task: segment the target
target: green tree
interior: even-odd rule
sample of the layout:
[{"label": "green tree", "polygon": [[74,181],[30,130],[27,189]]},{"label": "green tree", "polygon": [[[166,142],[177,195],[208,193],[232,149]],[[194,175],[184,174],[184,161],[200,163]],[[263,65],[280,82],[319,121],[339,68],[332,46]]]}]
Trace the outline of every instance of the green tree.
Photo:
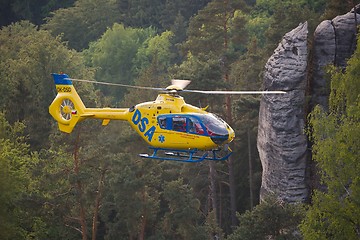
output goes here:
[{"label": "green tree", "polygon": [[163,187],[164,188],[163,192],[164,200],[168,202],[169,211],[165,213],[162,225],[162,231],[166,239],[206,239],[206,234],[204,226],[199,226],[199,220],[201,216],[200,211],[200,202],[195,198],[189,185],[185,184],[181,178],[176,180],[165,183]]},{"label": "green tree", "polygon": [[75,211],[77,204],[75,200],[76,190],[72,186],[73,179],[75,178],[72,172],[73,166],[71,152],[67,152],[62,144],[63,150],[57,150],[53,149],[43,150],[37,153],[34,153],[38,160],[30,169],[31,173],[32,189],[30,193],[29,202],[33,205],[29,205],[30,216],[36,216],[37,222],[31,234],[34,239],[79,239],[80,233],[76,230],[78,226],[71,214]]},{"label": "green tree", "polygon": [[157,71],[166,71],[169,67],[173,61],[174,56],[171,56],[171,50],[172,46],[171,41],[174,35],[171,31],[166,31],[159,35],[154,36],[148,38],[137,51],[136,56],[133,62],[134,66],[133,68],[136,72],[141,73],[142,69],[145,69],[149,67],[151,63],[156,63],[159,70]]},{"label": "green tree", "polygon": [[[210,53],[206,55],[196,56],[190,53],[189,53],[186,58],[181,64],[173,66],[170,70],[170,74],[174,76],[179,79],[189,79],[192,81],[188,88],[195,89],[210,90],[223,89],[226,85],[223,81],[219,81],[222,77],[222,68],[220,63],[218,59],[214,59],[214,55]],[[191,98],[184,94],[184,96],[190,104],[202,107],[211,106],[211,111],[222,115],[222,105],[223,99],[219,99],[219,96],[214,96],[199,94],[191,94]]]},{"label": "green tree", "polygon": [[101,217],[107,226],[106,238],[111,239],[143,239],[154,234],[154,229],[159,211],[160,205],[160,187],[161,170],[159,162],[149,161],[132,157],[130,154],[120,153],[112,159],[112,168],[107,179],[106,190],[109,194],[106,194],[104,205],[101,211]]},{"label": "green tree", "polygon": [[[145,68],[141,70],[140,76],[134,80],[134,85],[139,86],[145,86],[158,88],[162,88],[167,87],[170,83],[166,70],[162,64],[157,61],[157,57],[155,55],[150,65]],[[159,92],[150,90],[138,89],[128,89],[128,93],[124,96],[124,101],[122,101],[122,105],[127,106],[133,106],[140,103],[155,100]]]},{"label": "green tree", "polygon": [[262,48],[258,46],[258,40],[254,37],[247,45],[247,51],[231,64],[230,77],[231,82],[239,89],[244,90],[256,90],[260,89],[264,70],[264,67],[267,60],[266,53]]},{"label": "green tree", "polygon": [[48,115],[48,107],[55,96],[54,85],[50,73],[63,71],[76,77],[91,76],[91,72],[85,68],[83,61],[79,54],[74,51],[69,50],[59,38],[53,38],[47,31],[41,30],[37,30],[36,26],[26,21],[22,21],[11,25],[0,30],[0,42],[1,46],[0,53],[0,92],[1,96],[0,103],[0,110],[6,110],[6,117],[11,124],[17,121],[26,121],[26,126],[25,133],[29,135],[29,142],[32,149],[40,149],[48,144],[48,137],[51,130],[51,121]]},{"label": "green tree", "polygon": [[57,130],[51,137],[51,148],[47,150],[42,150],[39,154],[39,160],[32,170],[32,179],[36,180],[33,185],[35,190],[33,197],[38,204],[37,209],[32,213],[43,221],[46,231],[43,232],[44,238],[49,239],[80,239],[94,239],[99,235],[105,235],[99,229],[101,207],[106,193],[104,192],[107,175],[110,170],[110,163],[115,157],[116,151],[114,137],[120,133],[112,134],[114,128],[103,127],[99,127],[100,122],[87,121],[78,125],[73,133],[69,134],[59,133]]},{"label": "green tree", "polygon": [[184,180],[193,190],[193,195],[200,203],[200,207],[204,220],[204,225],[209,238],[222,237],[223,233],[227,233],[230,231],[231,219],[229,219],[229,195],[228,188],[229,184],[228,175],[224,174],[227,170],[227,165],[222,162],[215,163],[215,162],[204,161],[197,164],[186,165],[182,166],[181,175],[180,175]]},{"label": "green tree", "polygon": [[[212,74],[208,80],[202,75],[198,82],[202,86],[200,89],[204,86],[210,86],[216,89],[220,86],[226,86],[227,89],[233,88],[229,76],[231,63],[236,59],[236,53],[243,50],[242,44],[246,41],[246,34],[239,34],[237,28],[246,22],[246,18],[241,14],[247,7],[244,1],[225,1],[213,0],[193,18],[191,19],[188,30],[188,36],[187,40],[183,45],[183,49],[188,55],[188,60],[192,61],[196,60],[198,63],[211,66],[211,68],[203,69],[202,72],[207,71],[207,75],[212,71],[217,70],[216,75]],[[236,225],[236,193],[233,155],[228,160],[229,171],[230,213],[232,225]],[[217,107],[220,107],[221,111],[214,111],[218,113],[221,112],[229,124],[232,124],[232,104],[230,96],[225,96],[225,109],[223,105],[222,97],[216,96]],[[209,80],[213,82],[210,84],[206,84]],[[193,65],[192,68],[193,70],[196,65]],[[214,209],[215,213],[219,211]],[[210,169],[213,167],[210,164]],[[197,71],[201,71],[199,68]]]},{"label": "green tree", "polygon": [[68,7],[72,5],[75,0],[62,0],[64,1],[55,0],[2,0],[0,6],[0,26],[6,26],[17,21],[24,20],[28,20],[34,24],[39,25],[44,22],[44,18],[48,16],[51,11],[63,7]]},{"label": "green tree", "polygon": [[272,197],[270,197],[250,211],[246,211],[244,214],[238,215],[239,221],[239,225],[232,234],[227,237],[228,240],[238,240],[242,239],[246,240],[277,239],[300,239],[297,235],[298,225],[302,220],[304,213],[303,209],[301,205],[289,204],[276,199]]},{"label": "green tree", "polygon": [[360,73],[360,48],[358,47],[348,63],[345,73],[334,67],[331,73],[331,92],[329,102],[329,113],[317,106],[310,115],[310,120],[311,128],[310,137],[313,143],[312,149],[313,157],[320,171],[322,184],[326,187],[326,191],[315,190],[312,199],[312,203],[301,226],[305,239],[356,239],[360,237],[360,204],[359,200],[360,194],[360,176],[359,178],[360,165],[358,160],[360,152],[360,88],[358,82],[358,77]]},{"label": "green tree", "polygon": [[208,0],[200,0],[196,1],[188,0],[177,0],[173,1],[165,1],[164,6],[164,8],[161,14],[160,21],[161,25],[163,29],[171,29],[176,21],[176,19],[180,16],[184,18],[185,25],[187,26],[190,18],[197,14],[198,10],[199,10],[205,7],[208,2],[211,2]]},{"label": "green tree", "polygon": [[0,112],[0,193],[0,239],[26,239],[32,230],[34,218],[29,212],[24,203],[27,197],[31,182],[29,169],[36,160],[35,158],[32,158],[29,152],[29,146],[25,143],[26,138],[23,136],[24,124],[17,122],[12,125],[7,122],[4,113]]},{"label": "green tree", "polygon": [[[6,159],[12,159],[10,164],[18,164],[12,167],[13,174],[8,174],[8,168],[4,166],[4,176],[10,176],[14,185],[4,196],[13,196],[11,205],[4,202],[4,206],[8,208],[8,213],[17,214],[6,222],[17,231],[16,239],[26,238],[71,239],[78,238],[77,232],[68,231],[66,225],[70,226],[67,218],[74,209],[74,200],[69,201],[72,191],[66,173],[70,172],[65,163],[72,163],[68,153],[53,150],[50,155],[44,153],[48,151],[40,149],[50,146],[49,136],[52,131],[52,124],[46,110],[54,97],[54,86],[50,74],[52,72],[66,71],[70,75],[80,77],[92,75],[91,71],[85,68],[82,59],[78,53],[68,50],[59,38],[54,38],[47,32],[43,30],[37,30],[35,26],[27,22],[20,22],[2,29],[0,33],[0,40],[2,44],[0,62],[1,74],[1,109],[5,111],[6,118],[13,124],[20,120],[26,121],[27,125],[22,134],[28,135],[30,144],[20,148],[9,145],[9,139],[3,142],[9,150],[13,148],[10,155],[7,151],[3,152]],[[77,88],[87,104],[94,103],[94,92],[89,90],[90,85],[78,85]],[[65,137],[56,144],[63,147],[67,141]],[[33,152],[30,156],[29,145],[33,149],[38,149],[39,153]],[[48,159],[54,160],[56,164],[49,166]],[[0,133],[7,135],[7,130]],[[15,140],[20,147],[20,140]],[[55,136],[51,135],[50,139]]]},{"label": "green tree", "polygon": [[107,28],[112,26],[114,23],[119,21],[119,15],[117,9],[116,1],[106,0],[77,0],[73,7],[59,9],[53,12],[52,16],[47,18],[45,24],[41,26],[47,30],[51,31],[54,36],[62,35],[63,40],[68,42],[70,47],[78,50],[82,50],[88,47],[89,43],[96,40],[105,32]]},{"label": "green tree", "polygon": [[[96,69],[95,80],[113,83],[132,84],[137,75],[134,70],[134,63],[138,50],[147,39],[152,37],[155,35],[155,31],[151,28],[144,29],[128,28],[124,27],[124,25],[116,23],[104,33],[102,37],[97,41],[91,44],[89,50],[85,51],[85,57],[88,64]],[[103,94],[113,96],[118,101],[122,100],[127,89],[122,88],[115,88],[103,87],[102,90]],[[150,52],[146,55],[150,57]]]},{"label": "green tree", "polygon": [[143,28],[154,27],[160,32],[168,30],[172,30],[172,27],[174,24],[178,15],[181,15],[184,19],[185,25],[187,25],[189,19],[196,14],[198,10],[203,8],[210,0],[199,0],[195,1],[189,0],[175,0],[169,1],[155,0],[116,0],[118,7],[121,24],[122,22],[126,27]]},{"label": "green tree", "polygon": [[124,23],[127,26],[137,28],[143,28],[154,27],[160,30],[161,26],[159,21],[164,8],[164,2],[160,0],[118,0],[119,9],[121,18],[120,22]]},{"label": "green tree", "polygon": [[325,10],[322,16],[322,19],[328,20],[340,15],[344,14],[348,12],[354,7],[358,4],[360,3],[360,1],[358,0],[349,0],[345,1],[335,0],[329,0],[324,4],[325,8]]},{"label": "green tree", "polygon": [[316,7],[317,6],[323,4],[318,1],[309,1],[305,0],[301,1],[293,0],[286,0],[282,1],[278,0],[265,1],[265,0],[256,1],[256,4],[251,12],[248,28],[250,32],[249,35],[254,37],[254,34],[259,41],[259,45],[263,47],[263,43],[268,52],[268,56],[274,50],[281,39],[285,34],[293,29],[303,22],[307,21],[310,29],[314,29],[319,22],[319,17],[321,13]]},{"label": "green tree", "polygon": [[[260,99],[259,96],[233,96],[233,128],[237,129],[236,134],[234,154],[236,156],[235,167],[241,173],[236,175],[239,210],[245,211],[246,209],[250,209],[253,204],[258,203],[259,190],[261,183],[261,175],[262,169],[256,147],[257,131]],[[240,90],[259,90],[261,85],[265,62],[266,62],[266,51],[258,46],[258,40],[254,36],[248,44],[246,53],[241,56],[231,65],[230,76],[231,82]],[[251,200],[249,200],[249,192]]]},{"label": "green tree", "polygon": [[178,0],[174,1],[150,0],[141,1],[137,0],[76,0],[74,6],[66,8],[59,9],[53,12],[51,16],[47,18],[47,21],[44,27],[52,31],[54,35],[63,34],[66,41],[69,41],[69,46],[78,50],[86,49],[90,41],[94,41],[100,37],[105,30],[116,22],[124,24],[126,27],[141,28],[147,28],[151,27],[155,28],[160,32],[171,29],[175,22],[178,14],[184,17],[185,25],[187,25],[188,19],[191,17],[208,2],[208,0],[194,1],[189,0],[185,1]]},{"label": "green tree", "polygon": [[237,169],[236,179],[238,210],[240,213],[249,209],[251,210],[253,206],[259,203],[259,195],[261,183],[262,168],[258,153],[256,146],[257,136],[257,129],[260,99],[256,96],[244,96],[233,100],[233,111],[234,117],[233,128],[237,129],[236,136],[234,143],[235,147],[233,150],[236,155],[235,165],[235,169]]},{"label": "green tree", "polygon": [[[247,8],[243,1],[224,1],[214,0],[208,4],[205,8],[199,11],[198,14],[191,19],[188,30],[188,36],[187,40],[183,45],[183,49],[187,52],[189,51],[197,57],[200,53],[212,53],[223,58],[230,45],[230,26],[232,20],[241,18],[236,18],[235,13],[238,10],[243,10]],[[235,30],[231,33],[236,34]],[[225,58],[220,60],[225,61]]]},{"label": "green tree", "polygon": [[188,0],[179,0],[175,1],[165,1],[164,11],[161,13],[160,22],[163,29],[169,30],[174,33],[174,35],[171,40],[173,46],[171,50],[171,54],[175,56],[176,62],[180,62],[183,56],[181,53],[181,43],[186,40],[186,32],[191,18],[197,15],[198,11],[202,9],[207,5],[210,0],[200,0],[196,1]]}]

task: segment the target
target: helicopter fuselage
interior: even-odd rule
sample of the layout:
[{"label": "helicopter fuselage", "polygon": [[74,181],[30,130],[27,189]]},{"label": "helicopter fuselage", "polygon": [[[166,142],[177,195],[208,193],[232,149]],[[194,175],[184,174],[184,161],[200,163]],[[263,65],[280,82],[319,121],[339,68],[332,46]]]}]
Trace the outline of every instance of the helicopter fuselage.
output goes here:
[{"label": "helicopter fuselage", "polygon": [[157,148],[180,149],[189,149],[210,150],[232,141],[234,137],[234,131],[227,123],[218,117],[200,108],[187,104],[181,96],[169,94],[159,94],[156,100],[151,102],[142,103],[130,108],[129,109],[130,118],[128,120],[133,129],[150,145]]}]

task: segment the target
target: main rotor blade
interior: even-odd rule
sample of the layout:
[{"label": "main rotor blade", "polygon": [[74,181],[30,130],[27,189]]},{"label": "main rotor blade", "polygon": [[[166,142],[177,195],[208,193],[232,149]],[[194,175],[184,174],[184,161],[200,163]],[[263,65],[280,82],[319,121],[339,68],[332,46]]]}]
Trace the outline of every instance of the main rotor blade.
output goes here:
[{"label": "main rotor blade", "polygon": [[220,91],[222,90],[216,91],[197,90],[183,90],[182,92],[198,93],[205,94],[214,94],[233,95],[248,95],[265,94],[284,94],[287,92],[283,91]]},{"label": "main rotor blade", "polygon": [[166,91],[166,89],[164,88],[162,88],[149,87],[139,86],[130,85],[115,83],[101,82],[93,80],[78,79],[68,78],[70,80],[79,82],[83,82],[97,84],[102,85],[117,86],[130,88],[139,89],[143,89],[159,91]]},{"label": "main rotor blade", "polygon": [[[182,92],[196,93],[205,94],[211,94],[216,95],[214,94],[233,95],[245,95],[266,94],[284,94],[287,92],[283,91],[225,91],[219,90],[215,91],[199,90],[179,90]],[[102,85],[117,86],[131,88],[138,89],[142,89],[158,91],[169,91],[165,88],[159,88],[151,87],[139,86],[129,85],[117,83],[101,82],[93,80],[78,79],[70,78],[66,78],[73,81],[90,83]],[[192,81],[188,80],[185,80],[173,79],[172,81],[173,85],[179,87],[183,89]]]}]

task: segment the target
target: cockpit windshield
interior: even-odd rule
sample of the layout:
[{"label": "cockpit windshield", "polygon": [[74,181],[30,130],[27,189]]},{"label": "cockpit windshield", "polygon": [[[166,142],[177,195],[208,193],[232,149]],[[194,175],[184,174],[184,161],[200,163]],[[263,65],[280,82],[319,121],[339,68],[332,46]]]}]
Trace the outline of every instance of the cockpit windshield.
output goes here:
[{"label": "cockpit windshield", "polygon": [[218,135],[222,136],[223,135],[227,135],[228,133],[225,122],[222,119],[215,115],[211,114],[207,114],[205,115],[200,115],[200,118],[206,128],[207,131],[210,136]]}]

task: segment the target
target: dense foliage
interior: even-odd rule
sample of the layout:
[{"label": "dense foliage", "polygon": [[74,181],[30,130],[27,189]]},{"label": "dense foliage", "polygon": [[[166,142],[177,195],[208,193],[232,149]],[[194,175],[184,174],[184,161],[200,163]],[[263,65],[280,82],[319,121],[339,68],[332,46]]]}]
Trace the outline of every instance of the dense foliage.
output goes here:
[{"label": "dense foliage", "polygon": [[[311,26],[316,26],[320,21],[348,11],[356,1],[330,0],[273,0],[269,1],[237,0],[232,1],[214,0],[144,0],[57,0],[17,1],[3,0],[0,9],[0,170],[0,239],[273,239],[297,239],[299,232],[296,227],[304,216],[302,206],[289,205],[272,198],[257,206],[261,175],[261,167],[256,148],[256,138],[259,99],[255,97],[234,97],[227,99],[199,95],[185,96],[189,103],[204,107],[209,104],[209,110],[223,116],[235,129],[237,137],[233,144],[234,154],[230,162],[187,164],[163,162],[140,159],[137,154],[148,150],[145,144],[124,122],[112,122],[104,128],[98,121],[84,121],[70,134],[61,133],[48,113],[48,106],[56,95],[50,72],[65,72],[74,78],[91,79],[109,82],[164,87],[172,77],[192,79],[191,87],[195,89],[230,89],[255,90],[261,88],[263,66],[281,37],[301,22],[308,21]],[[359,150],[359,91],[357,81],[360,53],[356,52],[345,73],[333,71],[330,113],[317,109],[311,115],[314,156],[323,175],[323,183],[327,188],[326,192],[316,191],[301,227],[302,232],[307,239],[347,239],[359,237],[359,166],[357,162]],[[79,83],[75,86],[88,107],[129,106],[154,99],[157,93],[140,90],[100,87]]]},{"label": "dense foliage", "polygon": [[331,91],[329,106],[329,111],[316,107],[310,116],[311,130],[311,138],[314,143],[313,148],[313,156],[320,170],[322,184],[326,187],[326,191],[322,191],[316,190],[313,195],[313,204],[308,211],[305,219],[302,225],[302,230],[306,239],[358,239],[360,236],[360,204],[359,200],[360,194],[360,165],[359,161],[360,155],[360,94],[359,80],[360,68],[360,48],[358,47],[355,53],[348,62],[348,65],[344,73],[340,69],[332,68]]},{"label": "dense foliage", "polygon": [[291,204],[278,200],[274,197],[271,196],[252,210],[248,211],[241,215],[238,215],[239,221],[239,227],[227,238],[228,240],[245,239],[253,240],[270,239],[285,239],[289,240],[294,239],[299,239],[301,235],[297,232],[298,226],[302,219],[304,214],[304,210],[301,204]]}]

